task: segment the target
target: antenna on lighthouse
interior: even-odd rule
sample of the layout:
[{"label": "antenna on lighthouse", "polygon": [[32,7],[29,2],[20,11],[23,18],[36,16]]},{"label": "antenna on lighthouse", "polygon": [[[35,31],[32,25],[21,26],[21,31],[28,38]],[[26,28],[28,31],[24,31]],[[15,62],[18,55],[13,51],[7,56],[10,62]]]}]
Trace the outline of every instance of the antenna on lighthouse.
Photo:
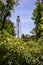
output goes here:
[{"label": "antenna on lighthouse", "polygon": [[17,25],[17,38],[20,38],[20,16],[17,16],[17,21],[16,19]]}]

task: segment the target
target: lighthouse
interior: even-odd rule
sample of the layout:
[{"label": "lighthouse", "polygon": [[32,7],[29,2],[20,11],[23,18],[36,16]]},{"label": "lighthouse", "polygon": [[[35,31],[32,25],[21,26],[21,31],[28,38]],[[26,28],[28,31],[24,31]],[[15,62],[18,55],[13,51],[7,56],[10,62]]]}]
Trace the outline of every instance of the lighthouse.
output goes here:
[{"label": "lighthouse", "polygon": [[20,16],[17,16],[16,23],[17,21],[17,38],[20,38]]}]

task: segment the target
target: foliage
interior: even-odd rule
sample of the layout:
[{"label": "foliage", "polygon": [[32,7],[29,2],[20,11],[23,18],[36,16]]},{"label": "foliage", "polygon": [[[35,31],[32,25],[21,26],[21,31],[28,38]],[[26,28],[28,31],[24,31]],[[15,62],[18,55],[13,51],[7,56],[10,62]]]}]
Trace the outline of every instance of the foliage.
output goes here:
[{"label": "foliage", "polygon": [[[28,38],[28,35],[25,36],[23,35],[22,37],[24,38],[18,39],[15,36],[12,36],[12,34],[9,33],[13,33],[12,31],[14,30],[13,25],[11,21],[7,21],[7,17],[11,15],[11,10],[13,10],[13,7],[15,5],[16,2],[15,2],[15,0],[5,0],[3,1],[3,0],[0,0],[0,21],[1,22],[0,25],[1,25],[0,27],[3,26],[1,25],[3,23],[4,24],[4,27],[5,29],[4,29],[0,31],[0,65],[43,65],[43,39],[41,38],[39,40],[36,41],[36,40],[33,40],[33,38],[36,38],[34,36],[31,36]],[[38,21],[35,19],[35,23],[36,23],[36,21],[37,21],[37,23],[40,22],[40,20],[39,19],[40,19],[40,15]],[[35,13],[36,13],[35,15],[40,13],[40,11],[38,13],[36,12],[37,11],[37,9],[35,9]],[[41,23],[43,22],[43,14],[41,18]],[[43,10],[41,9],[41,14],[42,14]],[[37,5],[39,7],[39,4]],[[40,9],[38,8],[38,10]],[[10,28],[10,26],[12,27]],[[29,40],[30,38],[31,40]],[[34,33],[34,31],[33,32]],[[37,18],[37,17],[36,18]],[[2,21],[2,22],[1,21]],[[39,28],[39,27],[38,27]],[[6,30],[7,29],[7,30]],[[10,30],[9,29],[10,29]],[[24,42],[25,41],[25,42]]]},{"label": "foliage", "polygon": [[[41,37],[42,35],[43,37],[43,24],[41,19],[43,18],[43,3],[40,3],[41,0],[40,1],[38,0],[38,2],[36,2],[36,6],[33,11],[33,15],[32,19],[34,20],[35,28],[36,39]],[[42,2],[43,2],[43,1],[42,0]]]},{"label": "foliage", "polygon": [[[9,20],[5,20],[4,29],[8,32],[13,35],[15,35],[15,27],[13,23]],[[1,30],[2,22],[2,21],[0,21],[0,28]]]},{"label": "foliage", "polygon": [[30,39],[29,38],[28,34],[24,35],[23,33],[21,36],[21,37],[24,42],[26,42]]},{"label": "foliage", "polygon": [[0,65],[43,65],[43,41],[42,37],[39,41],[38,39],[38,42],[36,42],[33,40],[26,42],[22,41],[24,40],[18,39],[16,38],[7,32],[5,31],[7,30],[2,30],[4,31],[0,31]]},{"label": "foliage", "polygon": [[2,25],[1,30],[4,29],[5,20],[6,20],[8,16],[8,19],[11,15],[11,11],[13,11],[14,7],[18,1],[16,0],[3,0],[5,1],[1,0],[0,1],[0,20],[2,21]]},{"label": "foliage", "polygon": [[[35,35],[30,35],[26,34],[25,36],[23,33],[21,37],[24,42],[27,42],[33,40],[35,41],[36,39]],[[34,33],[34,31],[33,31],[29,33]]]}]

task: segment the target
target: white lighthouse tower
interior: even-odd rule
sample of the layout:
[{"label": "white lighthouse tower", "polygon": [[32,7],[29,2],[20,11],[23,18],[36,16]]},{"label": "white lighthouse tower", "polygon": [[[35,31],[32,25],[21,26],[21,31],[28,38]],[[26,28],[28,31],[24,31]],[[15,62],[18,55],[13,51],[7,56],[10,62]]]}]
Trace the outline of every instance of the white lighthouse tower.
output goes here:
[{"label": "white lighthouse tower", "polygon": [[17,21],[16,19],[17,25],[17,38],[20,38],[20,16],[17,16]]}]

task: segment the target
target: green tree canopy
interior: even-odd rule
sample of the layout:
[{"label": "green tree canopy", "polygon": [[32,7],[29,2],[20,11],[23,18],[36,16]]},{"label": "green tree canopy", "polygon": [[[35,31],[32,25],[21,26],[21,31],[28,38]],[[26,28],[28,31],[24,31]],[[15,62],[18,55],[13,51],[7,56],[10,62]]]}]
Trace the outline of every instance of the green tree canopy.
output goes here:
[{"label": "green tree canopy", "polygon": [[2,25],[1,30],[5,27],[4,26],[6,18],[11,16],[11,12],[14,8],[14,4],[15,6],[18,2],[18,0],[0,0],[0,20],[2,21]]},{"label": "green tree canopy", "polygon": [[[15,32],[15,28],[14,23],[11,22],[13,21],[7,20],[9,21],[5,20],[4,29],[11,34],[13,35],[17,34]],[[0,28],[1,30],[2,22],[2,21],[0,21]]]},{"label": "green tree canopy", "polygon": [[43,1],[41,0],[37,0],[36,5],[36,6],[33,11],[33,15],[32,19],[34,20],[35,28],[36,39],[41,37],[42,36],[43,36],[42,32],[43,34],[43,30],[41,26],[42,26],[42,23],[43,25],[41,18],[42,20],[43,14],[42,16],[43,10]]}]

